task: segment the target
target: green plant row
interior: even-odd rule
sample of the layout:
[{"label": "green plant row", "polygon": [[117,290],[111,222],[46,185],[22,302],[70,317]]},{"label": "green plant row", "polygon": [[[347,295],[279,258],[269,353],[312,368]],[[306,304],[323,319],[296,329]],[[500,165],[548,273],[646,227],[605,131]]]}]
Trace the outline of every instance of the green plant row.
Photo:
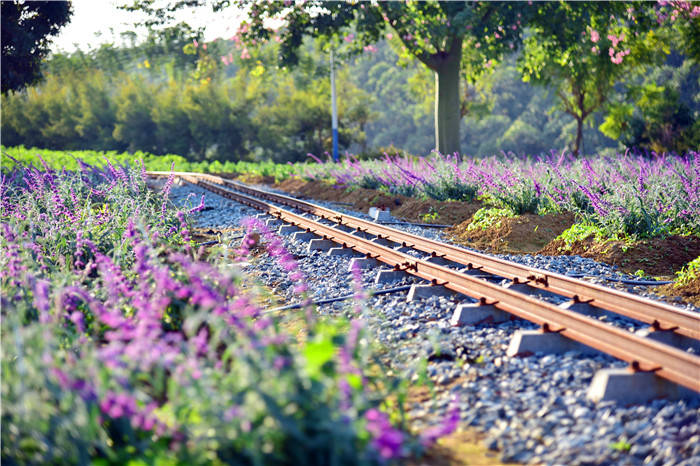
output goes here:
[{"label": "green plant row", "polygon": [[244,174],[273,177],[277,180],[283,180],[300,171],[303,164],[284,164],[272,162],[265,162],[227,161],[223,163],[218,161],[192,162],[181,156],[173,154],[161,155],[156,155],[140,151],[130,153],[126,152],[82,150],[76,151],[62,151],[32,148],[26,148],[22,146],[10,147],[2,147],[2,166],[9,169],[15,165],[15,160],[23,164],[31,164],[38,167],[43,166],[42,159],[49,168],[59,170],[64,169],[73,171],[80,168],[79,160],[92,165],[103,165],[107,159],[112,163],[128,166],[139,166],[142,160],[146,170],[155,171],[167,171],[173,167],[177,171],[187,171],[207,173]]}]

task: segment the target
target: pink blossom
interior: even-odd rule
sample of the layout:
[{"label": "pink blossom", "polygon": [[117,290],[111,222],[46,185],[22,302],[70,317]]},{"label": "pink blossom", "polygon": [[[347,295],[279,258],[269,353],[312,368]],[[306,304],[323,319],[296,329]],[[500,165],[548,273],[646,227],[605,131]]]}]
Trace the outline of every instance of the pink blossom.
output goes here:
[{"label": "pink blossom", "polygon": [[193,39],[193,44],[196,49],[198,46],[198,41],[195,39]]},{"label": "pink blossom", "polygon": [[481,47],[480,41],[479,43],[478,41],[475,45],[475,49],[476,47],[477,49]]},{"label": "pink blossom", "polygon": [[244,48],[241,53],[241,59],[250,59],[251,57],[251,56],[247,48]]},{"label": "pink blossom", "polygon": [[591,49],[591,52],[597,55],[598,53],[599,55],[599,50],[597,46],[593,46]]},{"label": "pink blossom", "polygon": [[609,40],[611,40],[613,47],[616,47],[620,42],[624,41],[625,36],[623,35],[625,34],[620,34],[620,36],[616,37],[615,35],[611,34],[610,34],[607,36]]},{"label": "pink blossom", "polygon": [[387,40],[391,40],[393,38],[393,34],[391,33],[387,33],[386,36]]},{"label": "pink blossom", "polygon": [[353,41],[355,36],[351,33],[344,37],[344,40],[349,43]]},{"label": "pink blossom", "polygon": [[600,38],[599,32],[594,29],[592,29],[590,33],[591,39],[592,42],[597,43]]},{"label": "pink blossom", "polygon": [[501,36],[496,32],[495,34],[494,32],[494,36],[496,39],[500,39]]}]

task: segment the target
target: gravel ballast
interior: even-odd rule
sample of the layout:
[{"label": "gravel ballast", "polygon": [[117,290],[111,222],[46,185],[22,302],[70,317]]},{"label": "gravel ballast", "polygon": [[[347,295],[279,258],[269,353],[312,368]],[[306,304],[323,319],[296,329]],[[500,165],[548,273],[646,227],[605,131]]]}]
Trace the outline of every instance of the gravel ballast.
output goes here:
[{"label": "gravel ballast", "polygon": [[[407,303],[406,291],[367,298],[364,316],[371,336],[382,348],[383,358],[392,371],[410,379],[418,378],[419,361],[428,360],[427,373],[437,392],[434,401],[410,406],[415,428],[439,424],[453,406],[459,407],[463,428],[472,428],[484,433],[486,447],[498,452],[502,461],[569,465],[600,464],[700,465],[700,401],[675,401],[657,400],[646,404],[625,406],[610,402],[594,403],[586,399],[586,391],[595,372],[599,369],[627,365],[606,355],[586,356],[573,352],[557,355],[536,354],[529,357],[506,358],[505,351],[515,330],[538,328],[533,324],[519,320],[496,325],[450,327],[449,319],[456,305],[474,301],[466,296],[434,297]],[[307,243],[295,243],[287,236],[283,238],[289,251],[297,257],[313,300],[353,294],[352,281],[348,272],[350,257],[330,257],[319,251],[308,252]],[[197,227],[218,230],[239,228],[241,219],[259,212],[194,186],[186,185],[172,187],[171,200],[181,206],[189,195],[193,205],[204,192],[206,209],[194,215]],[[576,256],[550,256],[515,255],[499,257],[547,270],[570,275],[582,274],[604,285],[611,285],[603,277],[634,278],[620,274],[613,267]],[[243,268],[281,296],[285,305],[299,301],[281,267],[267,255],[261,255]],[[421,281],[411,277],[381,285],[373,284],[379,266],[361,272],[365,290],[389,288]],[[320,314],[356,317],[351,301],[340,301],[316,307]],[[403,225],[391,226],[441,241],[439,230]],[[621,317],[604,317],[610,322],[633,331],[641,324]],[[648,296],[647,287],[621,285],[615,287]],[[223,235],[224,243],[237,248],[239,232]],[[332,204],[317,202],[317,204],[364,218],[369,217]]]}]

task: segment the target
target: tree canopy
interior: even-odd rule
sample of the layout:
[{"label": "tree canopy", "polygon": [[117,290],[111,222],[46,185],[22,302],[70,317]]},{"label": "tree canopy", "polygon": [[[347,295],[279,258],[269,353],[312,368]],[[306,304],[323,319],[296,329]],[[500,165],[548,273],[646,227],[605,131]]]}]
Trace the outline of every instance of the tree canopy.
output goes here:
[{"label": "tree canopy", "polygon": [[[281,44],[281,61],[285,64],[295,64],[296,53],[305,35],[325,40],[332,48],[343,42],[350,44],[348,48],[355,51],[365,50],[387,33],[400,42],[406,54],[414,57],[434,73],[435,79],[435,148],[444,153],[460,152],[460,122],[464,108],[460,99],[460,75],[467,68],[467,80],[472,81],[508,51],[517,47],[521,40],[524,21],[521,5],[507,2],[333,2],[311,1],[298,4],[290,2],[254,2],[242,0],[236,4],[247,9],[249,21],[243,23],[239,30],[240,40],[250,44],[276,36]],[[280,23],[284,27],[277,32]]]},{"label": "tree canopy", "polygon": [[41,63],[49,51],[50,37],[56,35],[69,20],[72,13],[71,3],[66,1],[0,1],[2,24],[2,62],[2,93],[4,94],[11,90],[19,90],[36,82],[41,76]]}]

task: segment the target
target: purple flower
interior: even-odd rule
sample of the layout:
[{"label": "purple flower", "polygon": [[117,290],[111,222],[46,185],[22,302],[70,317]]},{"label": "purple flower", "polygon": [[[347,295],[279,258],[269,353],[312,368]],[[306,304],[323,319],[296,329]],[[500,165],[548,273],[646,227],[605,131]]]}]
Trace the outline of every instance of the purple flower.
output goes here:
[{"label": "purple flower", "polygon": [[444,419],[442,424],[434,427],[429,428],[423,431],[420,436],[421,443],[426,447],[428,447],[434,443],[438,439],[450,434],[456,430],[460,419],[460,411],[458,405],[455,403],[449,411],[446,418]]},{"label": "purple flower", "polygon": [[381,457],[388,460],[400,458],[403,454],[402,449],[404,438],[404,434],[400,431],[392,427],[386,414],[376,409],[372,408],[365,413],[366,427],[367,431],[371,434],[372,438],[371,444]]}]

